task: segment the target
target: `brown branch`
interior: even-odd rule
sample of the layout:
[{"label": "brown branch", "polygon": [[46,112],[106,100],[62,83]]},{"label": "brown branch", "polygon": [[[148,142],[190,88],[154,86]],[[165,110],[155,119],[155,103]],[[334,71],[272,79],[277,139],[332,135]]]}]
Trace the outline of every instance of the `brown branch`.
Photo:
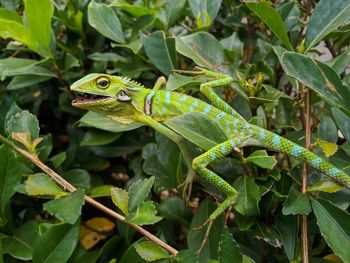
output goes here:
[{"label": "brown branch", "polygon": [[247,21],[248,32],[247,39],[247,46],[245,54],[244,52],[243,63],[241,64],[246,64],[250,62],[254,47],[253,44],[253,35],[255,32],[255,28],[254,26],[255,24],[248,16]]},{"label": "brown branch", "polygon": [[[311,148],[311,98],[311,93],[310,89],[306,88],[305,99],[305,106],[306,110],[305,115],[305,145],[306,149],[310,150]],[[301,218],[301,230],[302,252],[302,261],[303,263],[307,263],[309,262],[308,251],[308,236],[307,219],[307,215],[302,215]],[[304,193],[306,192],[308,184],[308,167],[306,163],[304,163],[302,175],[302,181],[301,192]]]},{"label": "brown branch", "polygon": [[[146,230],[140,226],[129,222],[125,221],[125,217],[119,214],[86,195],[85,194],[84,198],[86,202],[105,213],[114,218],[128,225],[150,240],[156,243],[171,253],[171,254],[176,255],[178,251]],[[57,183],[62,187],[70,192],[75,192],[76,188],[54,171],[42,162],[37,156],[26,151],[15,145],[0,134],[0,141],[12,148],[38,167],[47,174]]]}]

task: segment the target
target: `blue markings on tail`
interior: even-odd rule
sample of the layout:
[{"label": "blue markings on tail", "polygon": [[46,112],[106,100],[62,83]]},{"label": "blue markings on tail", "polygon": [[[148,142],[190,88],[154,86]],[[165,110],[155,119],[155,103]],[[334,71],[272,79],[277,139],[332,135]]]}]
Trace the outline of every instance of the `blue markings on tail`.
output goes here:
[{"label": "blue markings on tail", "polygon": [[272,141],[272,142],[276,149],[280,149],[281,147],[281,140],[280,136],[276,135],[274,135]]}]

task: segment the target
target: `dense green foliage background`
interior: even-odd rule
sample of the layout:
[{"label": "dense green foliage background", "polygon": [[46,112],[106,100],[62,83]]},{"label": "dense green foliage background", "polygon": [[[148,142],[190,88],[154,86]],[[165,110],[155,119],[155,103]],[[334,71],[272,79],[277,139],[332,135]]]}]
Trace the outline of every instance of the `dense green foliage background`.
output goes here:
[{"label": "dense green foliage background", "polygon": [[[197,80],[171,73],[173,69],[191,69],[196,65],[225,73],[235,78],[232,86],[219,89],[217,93],[249,121],[305,146],[305,122],[311,123],[311,140],[314,151],[350,174],[350,107],[349,40],[350,0],[247,2],[224,0],[133,1],[43,0],[0,0],[0,77],[0,133],[41,159],[79,190],[71,194],[66,193],[30,162],[2,143],[0,150],[0,262],[143,262],[157,259],[161,262],[239,262],[297,262],[301,260],[300,215],[308,215],[308,241],[309,257],[312,262],[350,261],[350,192],[335,185],[316,170],[309,169],[310,186],[305,194],[300,192],[302,163],[286,156],[251,147],[215,163],[211,167],[239,190],[239,201],[226,218],[222,217],[216,221],[202,253],[196,254],[205,233],[205,227],[197,232],[192,229],[204,222],[224,195],[199,178],[195,178],[189,206],[185,205],[179,185],[184,181],[185,168],[176,144],[147,127],[121,125],[100,114],[78,110],[70,106],[74,95],[69,92],[69,84],[91,72],[103,72],[130,77],[150,88],[161,74],[168,78],[167,88],[205,99],[199,93]],[[191,148],[197,153],[224,140],[223,132],[204,116],[196,114],[176,117],[166,124],[193,143]],[[131,222],[140,224],[180,251],[177,257],[172,257],[126,225],[118,222],[88,205],[83,206],[84,193],[124,215]],[[311,114],[305,119],[307,87],[311,90]]]}]

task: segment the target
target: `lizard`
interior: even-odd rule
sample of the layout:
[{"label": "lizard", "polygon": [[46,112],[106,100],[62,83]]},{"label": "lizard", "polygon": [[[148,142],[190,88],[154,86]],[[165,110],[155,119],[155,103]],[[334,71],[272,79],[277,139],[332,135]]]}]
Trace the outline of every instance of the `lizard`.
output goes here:
[{"label": "lizard", "polygon": [[[238,195],[237,190],[214,172],[209,169],[208,165],[214,161],[228,155],[235,149],[247,146],[257,146],[280,152],[305,162],[347,188],[350,188],[350,176],[327,161],[307,149],[277,134],[248,122],[234,109],[216,94],[214,88],[230,85],[233,81],[232,77],[221,73],[197,67],[195,71],[177,71],[186,74],[194,74],[208,79],[200,84],[200,91],[212,104],[207,103],[194,97],[173,91],[159,89],[166,80],[162,77],[156,83],[153,89],[149,89],[127,77],[93,73],[82,78],[71,85],[70,90],[86,95],[72,101],[73,106],[102,113],[116,121],[125,124],[140,122],[152,127],[178,144],[186,162],[199,176],[226,194],[226,198],[211,214],[208,218],[199,228],[208,225],[204,238],[199,251],[203,248],[208,237],[214,220],[228,208],[236,202]],[[227,136],[227,140],[213,147],[195,158],[192,159],[182,136],[166,126],[162,122],[179,115],[193,112],[202,113],[218,124]]]}]

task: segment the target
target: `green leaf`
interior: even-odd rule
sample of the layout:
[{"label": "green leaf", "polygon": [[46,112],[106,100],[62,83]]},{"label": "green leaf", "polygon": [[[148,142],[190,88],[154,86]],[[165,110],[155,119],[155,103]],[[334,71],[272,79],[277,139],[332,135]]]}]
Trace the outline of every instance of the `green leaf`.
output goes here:
[{"label": "green leaf", "polygon": [[283,206],[283,207],[282,211],[283,215],[287,215],[306,214],[306,215],[311,212],[310,202],[307,194],[304,193],[304,194],[298,191],[293,187],[292,187],[290,191],[287,199]]},{"label": "green leaf", "polygon": [[138,206],[138,205],[142,203],[148,195],[154,183],[155,178],[153,175],[152,177],[144,179],[145,180],[140,180],[132,184],[128,190],[129,200],[129,211],[134,211]]},{"label": "green leaf", "polygon": [[[336,29],[340,26],[345,24],[350,18],[350,0],[335,0],[331,1],[325,0],[320,0],[315,7],[309,20],[306,32],[306,49],[305,53],[319,42],[328,34]],[[322,19],[319,18],[322,17]]]},{"label": "green leaf", "polygon": [[[83,248],[78,246],[75,252],[78,252],[78,253],[73,253],[72,257],[69,260],[69,262],[80,263],[94,263],[98,262],[100,258],[105,258],[112,251],[116,248],[118,247],[120,240],[120,236],[115,235],[111,237],[103,244],[102,248],[93,250],[88,252]],[[109,261],[109,263],[114,263],[111,261]],[[79,252],[83,251],[84,252],[80,253]],[[137,263],[139,262],[134,262]]]},{"label": "green leaf", "polygon": [[327,158],[328,157],[332,156],[336,153],[338,149],[338,145],[336,143],[325,141],[318,139],[316,142],[317,146],[318,144]]},{"label": "green leaf", "polygon": [[132,130],[144,125],[145,124],[134,122],[136,123],[128,124],[129,125],[122,124],[108,117],[104,114],[91,111],[90,111],[84,115],[79,121],[79,126],[86,126],[93,127],[107,131],[116,133],[119,132],[127,131]]},{"label": "green leaf", "polygon": [[284,44],[288,50],[293,50],[293,48],[289,40],[289,38],[284,24],[278,12],[272,7],[270,2],[266,1],[263,2],[255,3],[252,2],[246,3],[247,7],[255,13],[270,29]]},{"label": "green leaf", "polygon": [[23,133],[29,132],[31,136],[32,140],[38,138],[39,134],[39,124],[37,119],[36,116],[31,113],[27,111],[22,111],[15,114],[10,117],[7,123],[7,132],[10,136],[11,135],[16,132]]},{"label": "green leaf", "polygon": [[329,202],[321,199],[311,199],[312,207],[317,219],[317,223],[320,229],[322,235],[328,244],[332,249],[335,253],[338,256],[345,262],[350,262],[350,249],[343,249],[350,247],[350,214],[345,211],[340,209]]},{"label": "green leaf", "polygon": [[190,207],[186,206],[183,200],[177,197],[172,197],[174,198],[167,198],[163,200],[162,201],[158,208],[159,211],[162,216],[163,217],[182,224],[183,225],[189,225],[188,220],[191,216],[192,212]]},{"label": "green leaf", "polygon": [[4,80],[7,76],[30,75],[50,77],[57,77],[54,73],[47,69],[43,67],[37,66],[40,64],[46,61],[44,60],[40,61],[36,60],[20,58],[7,57],[9,58],[0,59],[0,72],[1,80]]},{"label": "green leaf", "polygon": [[108,38],[118,43],[125,43],[124,37],[121,24],[118,17],[113,10],[113,9],[105,4],[100,4],[93,1],[88,4],[88,20],[89,24],[103,35]]},{"label": "green leaf", "polygon": [[54,76],[50,77],[45,76],[29,75],[26,75],[22,76],[17,76],[13,77],[9,84],[8,84],[6,89],[9,90],[15,90],[30,86],[43,82],[44,82],[52,78]]},{"label": "green leaf", "polygon": [[37,42],[33,37],[31,33],[28,29],[24,27],[22,23],[17,20],[14,20],[6,18],[0,17],[0,37],[5,38],[3,39],[11,38],[20,42],[26,45],[35,52],[41,55],[45,55],[38,49]]},{"label": "green leaf", "polygon": [[245,255],[243,255],[243,261],[241,262],[246,263],[256,263],[253,259]]},{"label": "green leaf", "polygon": [[46,195],[58,197],[66,196],[68,193],[64,191],[47,175],[42,173],[41,173],[30,175],[25,183],[25,187],[26,191],[29,195],[38,196],[44,196]]},{"label": "green leaf", "polygon": [[57,224],[47,225],[48,228],[41,235],[36,241],[33,248],[33,263],[63,263],[68,261],[78,243],[79,239],[80,225],[80,221],[77,221],[75,225],[65,224]]},{"label": "green leaf", "polygon": [[280,4],[279,3],[276,7],[277,12],[278,11],[281,16],[286,28],[286,31],[289,32],[296,30],[300,30],[299,26],[300,22],[299,18],[300,16],[300,6],[295,2],[285,2]]},{"label": "green leaf", "polygon": [[163,31],[157,31],[147,36],[141,33],[141,41],[145,49],[147,55],[155,66],[164,74],[168,76],[173,69],[177,68],[177,58],[175,46],[175,38],[166,38]]},{"label": "green leaf", "polygon": [[96,52],[88,56],[88,58],[94,61],[107,62],[111,61],[112,62],[116,62],[120,61],[127,62],[127,60],[126,58],[119,55],[115,53],[109,52],[99,53],[101,52]]},{"label": "green leaf", "polygon": [[112,189],[113,185],[102,185],[100,186],[94,187],[90,190],[88,195],[92,198],[104,197],[108,197],[111,196],[111,187]]},{"label": "green leaf", "polygon": [[[204,227],[199,230],[194,230],[192,229],[202,225],[209,217],[212,212],[216,209],[216,205],[208,198],[205,198],[201,203],[199,207],[196,211],[190,225],[189,231],[187,235],[187,240],[188,248],[193,251],[198,251],[206,232],[207,227]],[[199,255],[199,262],[206,262],[212,258],[216,258],[218,254],[217,250],[221,236],[224,227],[223,218],[221,214],[214,222],[212,226],[209,234],[208,239],[202,251]]]},{"label": "green leaf", "polygon": [[350,116],[335,108],[332,108],[331,111],[337,126],[347,141],[350,142]]},{"label": "green leaf", "polygon": [[183,16],[183,9],[186,3],[186,0],[179,0],[175,1],[167,1],[166,4],[166,9],[165,9],[167,20],[167,25],[170,26],[174,24],[177,20]]},{"label": "green leaf", "polygon": [[32,154],[36,154],[36,148],[38,144],[42,141],[42,138],[37,138],[34,140],[33,141],[29,132],[22,133],[24,132],[12,132],[11,136],[14,141],[18,142],[24,146],[27,150],[28,152]]},{"label": "green leaf", "polygon": [[234,58],[232,58],[236,60],[241,58],[243,54],[244,45],[242,41],[240,39],[237,33],[238,32],[233,32],[232,35],[226,38],[224,38],[220,40],[220,44],[226,49],[226,54],[228,51],[230,55],[231,53],[231,56],[234,56]]},{"label": "green leaf", "polygon": [[203,114],[199,113],[191,113],[179,116],[166,121],[165,124],[173,130],[188,140],[205,150],[208,150],[219,143],[223,142],[227,140],[227,138],[223,131],[219,128],[217,124],[209,118]]},{"label": "green leaf", "polygon": [[152,241],[143,241],[145,242],[141,242],[135,245],[135,248],[137,252],[141,257],[147,261],[152,261],[169,258],[169,257],[168,253],[164,251],[161,247]]},{"label": "green leaf", "polygon": [[189,4],[191,11],[193,15],[197,20],[197,23],[198,27],[202,27],[210,26],[211,21],[213,21],[217,15],[221,5],[221,0],[212,1],[210,0],[189,0]]},{"label": "green leaf", "polygon": [[88,146],[105,145],[110,143],[114,141],[120,137],[121,135],[121,133],[115,133],[104,131],[92,129],[89,129],[84,136],[80,144],[82,146]]},{"label": "green leaf", "polygon": [[127,216],[129,213],[128,209],[129,201],[129,197],[128,192],[123,189],[116,187],[114,187],[110,189],[110,191],[113,203]]},{"label": "green leaf", "polygon": [[28,220],[30,221],[25,222],[21,227],[15,230],[12,236],[9,236],[2,239],[3,249],[4,254],[9,254],[13,257],[20,260],[32,260],[33,247],[34,243],[33,241],[39,239],[39,234],[37,230],[39,224],[33,220]]},{"label": "green leaf", "polygon": [[275,156],[268,156],[266,150],[258,150],[254,152],[247,157],[247,161],[256,165],[262,168],[269,169],[274,169],[272,168],[276,165],[277,161],[275,158]]},{"label": "green leaf", "polygon": [[84,203],[84,191],[81,189],[77,189],[77,190],[62,198],[52,200],[44,204],[43,207],[48,213],[54,216],[58,219],[66,222],[70,224],[74,224],[77,221],[81,214],[82,207]]},{"label": "green leaf", "polygon": [[150,16],[154,16],[156,13],[156,11],[145,7],[140,5],[134,4],[133,5],[129,4],[125,1],[115,1],[111,3],[111,6],[115,6],[130,14],[135,17]]},{"label": "green leaf", "polygon": [[[134,54],[138,54],[142,47],[142,44],[140,39],[136,39],[136,40],[130,42],[126,44],[123,44],[111,43],[111,47],[121,47],[130,49]],[[137,74],[137,72],[136,70],[134,74]]]},{"label": "green leaf", "polygon": [[9,9],[4,8],[0,8],[0,19],[11,20],[15,21],[19,23],[22,23],[22,17],[17,14],[17,12],[8,10]]},{"label": "green leaf", "polygon": [[1,145],[0,148],[0,198],[1,196],[0,203],[0,224],[1,228],[10,218],[7,218],[7,214],[9,209],[9,202],[11,198],[15,193],[15,187],[21,183],[21,173],[19,168],[19,164],[12,149],[5,145]]},{"label": "green leaf", "polygon": [[57,168],[66,160],[67,156],[66,152],[61,152],[57,154],[49,159],[53,164],[54,167]]},{"label": "green leaf", "polygon": [[283,244],[284,250],[288,258],[292,263],[294,259],[296,263],[298,258],[299,241],[298,220],[298,216],[291,216],[293,215],[286,216],[278,215],[276,219],[276,226],[280,236]]},{"label": "green leaf", "polygon": [[176,255],[177,262],[182,263],[199,263],[198,253],[195,251],[189,249],[185,249],[185,250],[178,251],[180,252]]},{"label": "green leaf", "polygon": [[219,245],[219,259],[220,263],[230,263],[234,261],[235,262],[239,263],[243,261],[242,255],[239,248],[238,244],[234,238],[233,237],[230,231],[227,227],[225,227],[221,236],[220,242]]},{"label": "green leaf", "polygon": [[245,216],[254,216],[259,214],[259,208],[258,204],[261,198],[260,194],[260,190],[259,186],[255,183],[253,178],[248,176],[240,176],[234,181],[233,186],[237,191],[239,196],[237,202],[234,207],[239,213]]},{"label": "green leaf", "polygon": [[325,63],[329,66],[339,75],[341,75],[347,68],[347,67],[350,63],[350,51],[348,50],[330,60],[326,61]]},{"label": "green leaf", "polygon": [[36,41],[38,45],[37,49],[46,57],[52,57],[50,45],[51,38],[51,21],[53,14],[54,9],[53,4],[51,0],[24,0],[25,7],[24,12],[26,23],[26,28],[30,31],[32,36]]},{"label": "green leaf", "polygon": [[332,106],[336,107],[345,113],[350,117],[350,105],[345,102],[350,100],[350,89],[343,85],[339,77],[330,67],[323,63],[306,56],[292,52],[284,52],[280,60],[281,64],[288,75],[298,80],[313,90],[323,99]]},{"label": "green leaf", "polygon": [[195,82],[192,76],[186,76],[175,72],[171,74],[170,75],[166,84],[166,90],[173,91],[181,87],[188,86],[186,87],[193,86],[197,86],[197,88],[200,84],[200,82]]},{"label": "green leaf", "polygon": [[212,35],[208,33],[202,32],[198,32],[196,33],[176,38],[176,50],[183,55],[193,60],[198,66],[207,68],[209,67],[225,74],[232,74],[234,71],[234,66],[226,62],[230,61],[229,57],[227,56],[218,40]]},{"label": "green leaf", "polygon": [[63,173],[63,177],[68,181],[74,186],[77,188],[83,188],[88,190],[91,186],[91,177],[87,170],[83,169],[72,169]]},{"label": "green leaf", "polygon": [[308,192],[319,191],[323,192],[334,193],[342,189],[343,187],[339,185],[332,181],[328,180],[322,180],[310,186],[308,186],[307,191]]},{"label": "green leaf", "polygon": [[147,201],[140,204],[135,211],[129,213],[129,215],[124,219],[127,221],[134,224],[143,225],[154,224],[160,221],[162,218],[158,216],[156,216],[157,211],[153,201]]},{"label": "green leaf", "polygon": [[240,231],[245,231],[251,228],[256,222],[256,218],[254,217],[248,217],[244,216],[239,213],[236,213],[235,218],[235,223]]},{"label": "green leaf", "polygon": [[318,128],[317,134],[318,138],[314,144],[318,145],[317,144],[319,140],[319,139],[324,141],[336,143],[338,135],[338,130],[336,125],[334,121],[331,117],[326,116],[322,116],[319,118],[320,122]]},{"label": "green leaf", "polygon": [[129,263],[131,259],[133,263],[147,263],[147,261],[140,257],[140,256],[137,252],[135,248],[136,243],[144,241],[144,237],[143,239],[137,241],[127,248],[123,254],[123,255],[119,262],[117,263]]},{"label": "green leaf", "polygon": [[182,169],[181,154],[178,145],[173,141],[157,132],[156,135],[156,143],[150,143],[143,147],[142,156],[145,160],[142,167],[144,172],[150,175],[155,175],[154,192],[159,193],[162,191],[176,187],[182,182]]},{"label": "green leaf", "polygon": [[279,234],[277,230],[275,228],[265,224],[258,221],[257,221],[252,230],[252,233],[254,237],[258,239],[263,240],[273,246],[277,248],[281,247],[281,243]]}]

